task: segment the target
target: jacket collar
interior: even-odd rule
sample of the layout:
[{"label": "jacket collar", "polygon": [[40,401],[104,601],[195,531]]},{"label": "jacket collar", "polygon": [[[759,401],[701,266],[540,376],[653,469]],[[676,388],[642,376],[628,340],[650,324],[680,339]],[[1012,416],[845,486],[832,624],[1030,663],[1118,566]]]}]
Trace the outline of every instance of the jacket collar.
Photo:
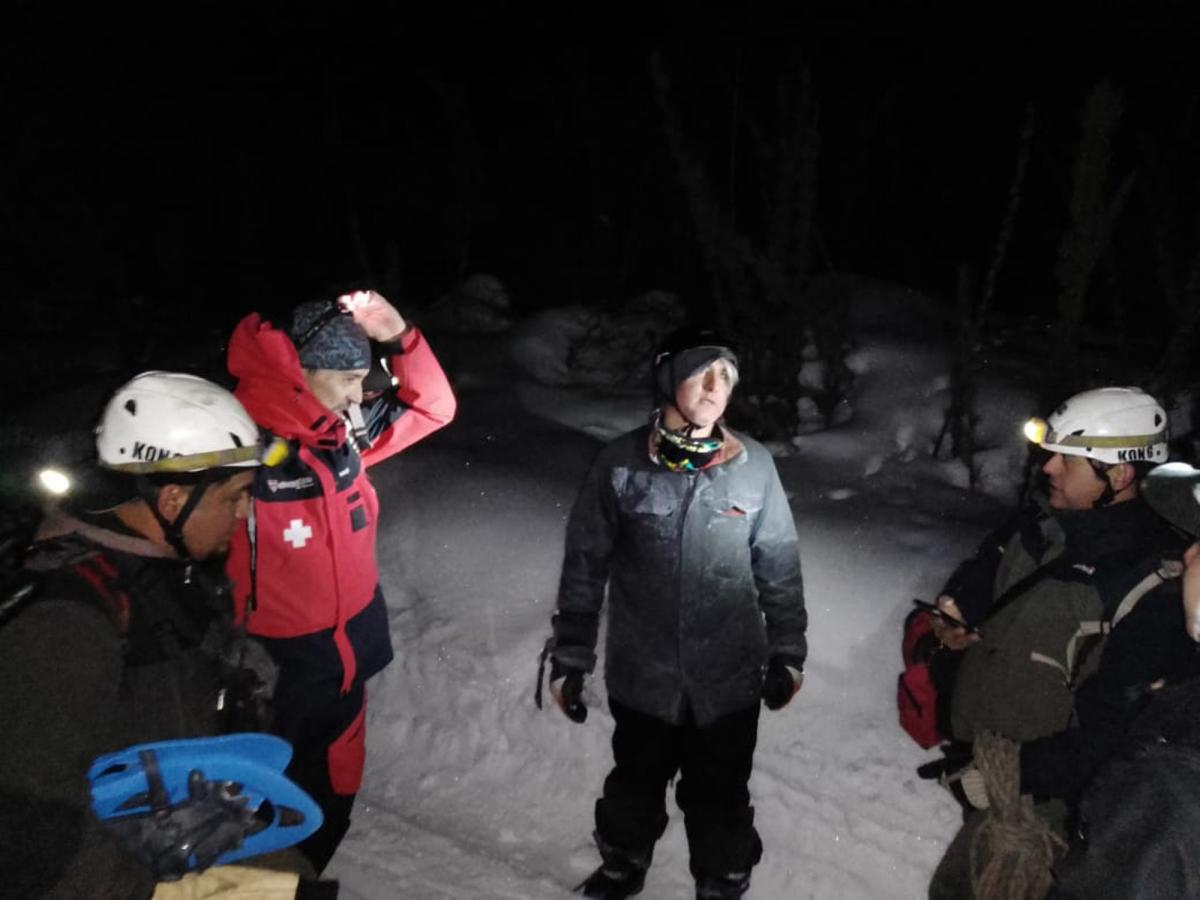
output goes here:
[{"label": "jacket collar", "polygon": [[1082,552],[1098,555],[1131,546],[1154,546],[1170,540],[1170,532],[1165,522],[1150,509],[1139,496],[1129,500],[1090,510],[1056,510],[1051,515],[1064,531],[1067,546]]},{"label": "jacket collar", "polygon": [[314,447],[331,450],[345,442],[346,430],[342,417],[330,411],[316,399],[307,386],[295,347],[286,333],[261,318],[258,313],[251,313],[238,324],[231,338],[228,351],[228,369],[239,382],[234,393],[258,424],[278,436]]}]

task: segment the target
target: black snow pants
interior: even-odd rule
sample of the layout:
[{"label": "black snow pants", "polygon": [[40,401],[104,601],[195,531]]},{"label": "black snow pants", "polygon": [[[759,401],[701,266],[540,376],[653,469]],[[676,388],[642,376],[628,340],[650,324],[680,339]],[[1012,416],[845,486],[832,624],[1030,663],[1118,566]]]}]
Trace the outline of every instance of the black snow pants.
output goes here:
[{"label": "black snow pants", "polygon": [[609,698],[616,725],[613,740],[615,766],[605,781],[603,795],[596,803],[596,836],[607,865],[648,869],[654,845],[666,828],[665,790],[677,771],[676,801],[683,812],[689,848],[691,873],[698,878],[748,872],[761,859],[762,845],[754,826],[748,786],[757,736],[759,705],[731,714],[700,728],[690,713],[684,724],[674,725],[625,707]]},{"label": "black snow pants", "polygon": [[319,874],[326,867],[349,828],[356,793],[341,793],[335,788],[330,769],[337,764],[333,757],[364,710],[365,686],[357,681],[348,693],[337,698],[335,702],[315,705],[299,697],[277,697],[273,732],[292,743],[294,756],[284,774],[309,794],[322,810],[324,817],[323,826],[297,846]]}]

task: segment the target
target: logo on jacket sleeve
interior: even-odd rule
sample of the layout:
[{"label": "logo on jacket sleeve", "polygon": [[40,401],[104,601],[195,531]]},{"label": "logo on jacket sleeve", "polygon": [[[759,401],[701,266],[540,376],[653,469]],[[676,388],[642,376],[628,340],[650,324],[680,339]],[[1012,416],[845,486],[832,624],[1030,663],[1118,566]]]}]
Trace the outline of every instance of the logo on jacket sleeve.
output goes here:
[{"label": "logo on jacket sleeve", "polygon": [[312,536],[312,528],[304,523],[302,519],[292,519],[287,528],[282,532],[283,539],[295,549],[299,549],[304,547]]}]

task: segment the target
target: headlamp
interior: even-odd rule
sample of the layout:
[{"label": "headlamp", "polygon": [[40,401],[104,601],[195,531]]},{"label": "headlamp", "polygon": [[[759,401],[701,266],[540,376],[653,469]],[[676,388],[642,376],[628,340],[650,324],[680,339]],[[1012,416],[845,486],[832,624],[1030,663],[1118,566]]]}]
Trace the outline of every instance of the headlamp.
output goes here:
[{"label": "headlamp", "polygon": [[68,493],[72,485],[70,477],[63,471],[51,468],[47,468],[40,471],[37,476],[37,480],[43,491],[53,496],[62,496]]},{"label": "headlamp", "polygon": [[289,455],[290,449],[287,441],[279,437],[274,437],[267,445],[264,449],[261,458],[262,465],[269,468],[275,467],[281,464]]},{"label": "headlamp", "polygon": [[1049,424],[1043,419],[1035,417],[1028,420],[1023,427],[1023,432],[1026,438],[1031,442],[1039,445],[1044,443],[1049,432]]}]

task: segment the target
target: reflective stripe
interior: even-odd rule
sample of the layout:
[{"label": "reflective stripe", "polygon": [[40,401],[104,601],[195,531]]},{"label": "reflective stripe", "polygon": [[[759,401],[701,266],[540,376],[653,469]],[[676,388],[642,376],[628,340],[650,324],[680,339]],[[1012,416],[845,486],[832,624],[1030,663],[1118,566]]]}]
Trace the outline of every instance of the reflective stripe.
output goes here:
[{"label": "reflective stripe", "polygon": [[1071,435],[1058,436],[1054,432],[1050,432],[1045,439],[1045,444],[1073,447],[1115,449],[1150,446],[1168,441],[1166,431],[1160,431],[1152,434],[1139,435],[1105,436]]},{"label": "reflective stripe", "polygon": [[262,447],[256,443],[246,446],[164,458],[158,460],[111,464],[106,467],[116,471],[135,474],[170,473],[185,473],[261,461]]},{"label": "reflective stripe", "polygon": [[1049,656],[1034,651],[1029,655],[1032,661],[1049,665],[1061,672],[1065,682],[1069,682],[1069,674],[1065,667],[1057,660]]}]

